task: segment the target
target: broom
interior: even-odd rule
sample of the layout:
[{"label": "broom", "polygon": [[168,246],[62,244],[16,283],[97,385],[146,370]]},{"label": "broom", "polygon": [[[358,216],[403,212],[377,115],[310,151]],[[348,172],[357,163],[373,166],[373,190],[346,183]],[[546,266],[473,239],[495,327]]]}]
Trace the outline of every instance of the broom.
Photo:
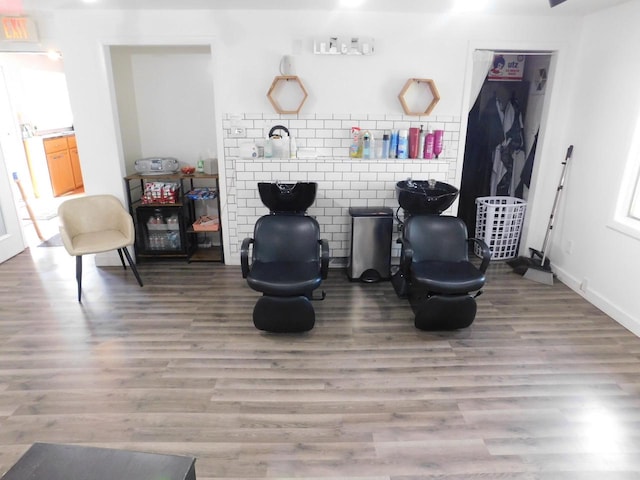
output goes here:
[{"label": "broom", "polygon": [[549,285],[553,285],[553,273],[550,266],[550,261],[547,255],[547,249],[551,236],[561,193],[564,187],[568,162],[572,155],[574,145],[570,145],[567,150],[564,162],[559,184],[557,188],[547,230],[541,250],[530,248],[530,257],[518,257],[507,262],[514,270],[518,274],[523,275],[526,279]]}]

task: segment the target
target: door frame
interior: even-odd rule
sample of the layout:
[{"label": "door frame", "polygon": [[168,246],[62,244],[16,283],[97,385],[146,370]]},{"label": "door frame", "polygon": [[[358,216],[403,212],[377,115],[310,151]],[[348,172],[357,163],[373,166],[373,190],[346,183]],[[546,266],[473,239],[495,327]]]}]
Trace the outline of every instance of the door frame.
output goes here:
[{"label": "door frame", "polygon": [[1,148],[0,149],[0,264],[24,251],[26,247],[22,233],[22,229],[16,206],[11,184]]},{"label": "door frame", "polygon": [[[5,143],[2,139],[9,137],[6,141],[14,141],[17,134],[14,130],[15,122],[3,69],[0,65],[0,115],[4,116],[0,120],[0,133],[2,137],[0,141],[0,211],[1,215],[0,222],[0,264],[20,253],[26,248],[12,186],[14,175],[8,169],[5,161],[4,148]],[[11,126],[11,130],[5,131],[6,126]]]},{"label": "door frame", "polygon": [[[461,126],[458,142],[458,159],[456,167],[456,182],[460,186],[465,153],[469,111],[473,106],[475,99],[471,99],[471,88],[473,81],[473,53],[477,50],[508,51],[518,52],[543,53],[551,56],[550,70],[546,88],[544,103],[540,119],[541,123],[530,187],[527,202],[527,209],[521,234],[520,245],[520,253],[528,251],[528,246],[540,246],[545,232],[549,208],[544,197],[545,189],[537,184],[537,179],[545,177],[555,167],[544,159],[555,158],[552,152],[556,147],[545,133],[562,131],[564,115],[561,111],[559,86],[563,84],[562,80],[567,74],[567,62],[569,47],[566,43],[546,42],[513,42],[493,41],[488,43],[482,42],[468,42],[467,63],[460,120]],[[457,200],[452,207],[456,212],[458,207]]]}]

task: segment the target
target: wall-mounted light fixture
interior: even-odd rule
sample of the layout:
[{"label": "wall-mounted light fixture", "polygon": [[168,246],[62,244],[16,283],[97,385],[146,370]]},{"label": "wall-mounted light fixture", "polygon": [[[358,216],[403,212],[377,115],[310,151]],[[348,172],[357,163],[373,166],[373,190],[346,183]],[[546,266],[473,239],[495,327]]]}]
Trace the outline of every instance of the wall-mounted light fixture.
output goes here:
[{"label": "wall-mounted light fixture", "polygon": [[347,36],[329,36],[325,37],[318,37],[314,39],[314,54],[327,55],[370,55],[374,53],[374,39],[371,37]]},{"label": "wall-mounted light fixture", "polygon": [[295,68],[294,57],[291,55],[283,55],[280,62],[279,69],[281,75],[286,76],[290,76],[295,75]]},{"label": "wall-mounted light fixture", "polygon": [[46,53],[48,58],[53,61],[57,61],[62,59],[62,53],[58,51],[54,50],[48,50]]}]

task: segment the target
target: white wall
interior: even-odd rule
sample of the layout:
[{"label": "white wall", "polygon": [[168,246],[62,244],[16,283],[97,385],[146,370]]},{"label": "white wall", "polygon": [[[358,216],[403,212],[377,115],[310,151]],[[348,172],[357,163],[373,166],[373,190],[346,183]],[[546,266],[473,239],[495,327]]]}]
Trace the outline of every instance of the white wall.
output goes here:
[{"label": "white wall", "polygon": [[541,125],[541,119],[544,106],[545,94],[549,81],[548,81],[541,86],[539,71],[543,68],[549,76],[551,58],[547,55],[531,55],[527,57],[525,68],[525,79],[530,82],[530,88],[526,114],[524,121],[524,132],[526,152],[528,154],[534,142],[536,133]]},{"label": "white wall", "polygon": [[0,64],[4,70],[13,105],[20,118],[20,123],[27,123],[41,131],[46,130],[68,127],[74,122],[69,104],[68,91],[64,73],[63,62],[59,60],[53,60],[42,54],[0,53]]},{"label": "white wall", "polygon": [[[433,115],[460,116],[464,132],[468,95],[469,65],[472,48],[558,50],[552,66],[553,89],[545,101],[546,131],[540,140],[533,180],[541,179],[532,190],[522,246],[541,246],[564,153],[569,142],[575,144],[574,163],[562,212],[563,218],[554,242],[552,256],[556,269],[568,281],[588,278],[591,297],[612,310],[616,304],[616,317],[640,324],[640,307],[633,293],[631,267],[639,268],[639,243],[607,228],[638,108],[640,65],[633,59],[640,32],[632,21],[640,16],[638,2],[631,2],[588,18],[544,17],[487,17],[457,18],[445,15],[262,11],[96,11],[89,13],[58,11],[44,28],[63,52],[87,190],[93,193],[105,192],[122,193],[124,164],[120,149],[105,45],[212,45],[217,139],[222,138],[221,122],[224,112],[273,112],[265,96],[283,54],[296,53],[296,69],[310,95],[301,113],[402,113],[397,95],[408,77],[434,78],[442,98]],[[376,54],[366,57],[317,56],[311,54],[311,38],[328,34],[372,36],[376,42]],[[233,229],[233,220],[223,213],[223,222]],[[574,241],[571,255],[565,253],[567,241]],[[218,155],[223,163],[223,146],[218,141]],[[226,186],[222,180],[223,202]]]},{"label": "white wall", "polygon": [[146,157],[174,157],[186,165],[196,165],[198,159],[208,157],[207,151],[217,151],[211,61],[210,46],[186,46],[176,47],[158,46],[154,47],[112,47],[111,53],[120,127],[123,143],[123,150],[128,173],[134,173],[133,163],[136,159]]},{"label": "white wall", "polygon": [[113,46],[109,51],[112,65],[115,100],[117,108],[118,127],[121,135],[122,149],[127,174],[134,173],[133,165],[136,159],[143,158],[140,133],[140,120],[138,114],[135,83],[133,74],[132,53],[135,47],[119,46]]},{"label": "white wall", "polygon": [[[567,107],[570,112],[565,142],[575,145],[552,249],[551,256],[563,280],[578,291],[582,281],[588,282],[584,296],[640,335],[640,296],[638,292],[638,273],[640,269],[640,241],[610,228],[626,162],[629,158],[634,130],[640,117],[640,64],[637,60],[637,47],[640,43],[640,31],[637,27],[637,20],[640,16],[640,2],[629,2],[618,7],[586,18],[570,102]],[[553,159],[560,165],[561,157]]]},{"label": "white wall", "polygon": [[[275,75],[282,55],[296,52],[296,69],[310,95],[301,113],[352,114],[402,114],[397,96],[408,77],[433,78],[442,98],[432,114],[457,117],[467,108],[466,85],[472,48],[561,49],[565,59],[564,68],[568,68],[581,19],[561,17],[494,17],[478,15],[461,18],[443,15],[414,15],[367,12],[363,13],[235,11],[94,11],[86,13],[62,10],[55,13],[52,24],[43,29],[54,36],[63,52],[87,190],[96,193],[108,191],[124,196],[122,178],[125,171],[113,98],[108,50],[110,45],[212,45],[217,139],[222,138],[221,119],[224,113],[273,112],[265,95]],[[375,37],[376,54],[364,57],[312,55],[312,37],[331,34],[344,35],[354,34]],[[558,113],[551,116],[548,126],[563,125],[564,110],[560,104],[569,93],[558,93]],[[218,142],[218,156],[223,163],[223,146]],[[227,191],[223,178],[220,189]]]}]

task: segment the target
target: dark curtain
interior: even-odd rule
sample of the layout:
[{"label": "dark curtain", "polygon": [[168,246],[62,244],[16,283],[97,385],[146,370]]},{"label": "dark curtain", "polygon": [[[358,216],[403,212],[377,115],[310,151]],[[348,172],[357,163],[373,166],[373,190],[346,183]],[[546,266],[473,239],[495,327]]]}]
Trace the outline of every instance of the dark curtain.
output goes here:
[{"label": "dark curtain", "polygon": [[[513,149],[522,148],[523,135],[518,122],[514,122],[513,129],[505,133],[498,105],[503,108],[510,102],[516,111],[515,119],[525,114],[529,88],[529,82],[502,82],[486,81],[468,117],[467,134],[457,216],[465,222],[469,233],[474,236],[476,225],[476,198],[491,195],[491,179],[495,152],[497,147],[503,143],[507,137],[511,138],[512,148],[506,149],[504,162],[506,169],[513,166]],[[499,190],[507,195],[511,184],[512,171],[508,171]]]},{"label": "dark curtain", "polygon": [[539,133],[539,129],[534,138],[534,141],[526,160],[525,164],[522,171],[519,183],[516,189],[515,195],[520,198],[524,198],[524,189],[525,185],[529,190],[530,186],[534,160],[537,146],[537,141]]},{"label": "dark curtain", "polygon": [[475,233],[475,219],[476,213],[475,198],[487,195],[490,189],[492,170],[493,154],[496,148],[504,139],[504,133],[496,101],[489,101],[481,113],[481,101],[480,96],[469,114],[464,162],[461,184],[458,217],[465,221],[468,231],[472,237]]}]

